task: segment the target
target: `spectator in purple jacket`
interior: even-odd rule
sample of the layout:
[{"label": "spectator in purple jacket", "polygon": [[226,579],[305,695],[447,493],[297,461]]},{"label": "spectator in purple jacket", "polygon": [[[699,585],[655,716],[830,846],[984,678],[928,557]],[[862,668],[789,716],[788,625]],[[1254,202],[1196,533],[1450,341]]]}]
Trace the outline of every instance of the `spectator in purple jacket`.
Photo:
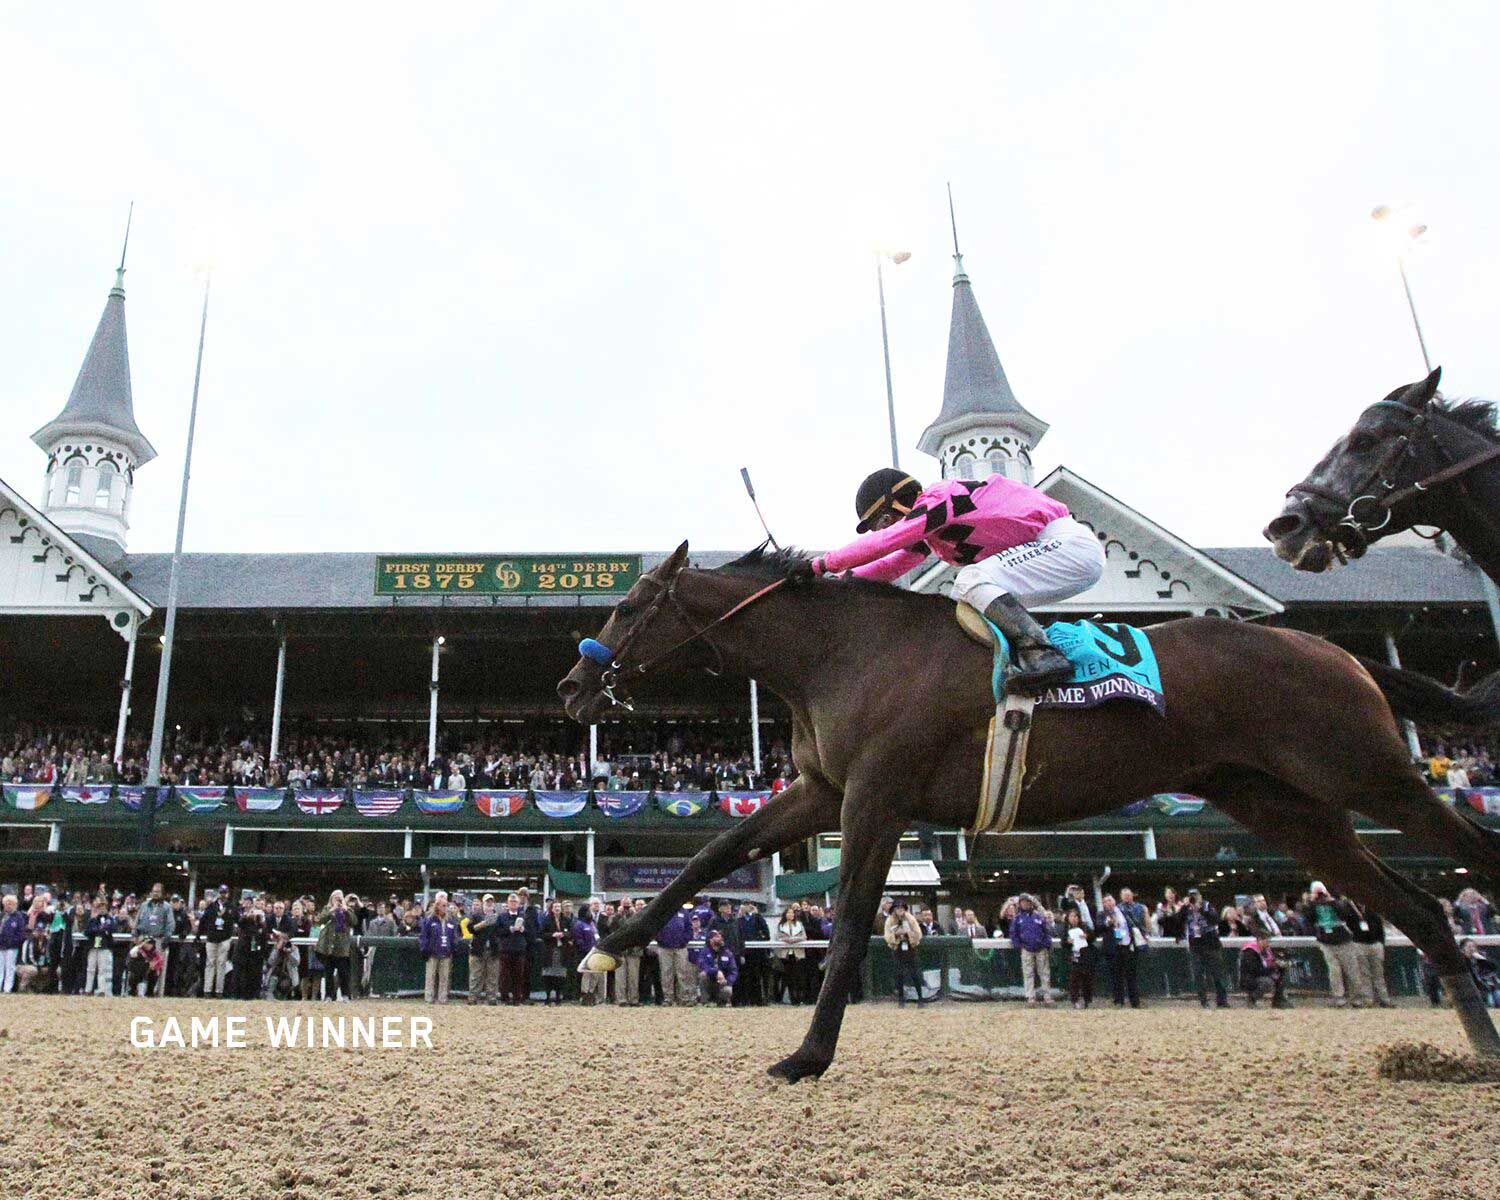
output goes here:
[{"label": "spectator in purple jacket", "polygon": [[[571,937],[577,961],[582,963],[599,939],[592,905],[586,903],[580,906],[578,916],[571,926]],[[606,972],[590,971],[580,971],[580,1003],[586,1006],[592,1006],[605,1001],[608,976]]]},{"label": "spectator in purple jacket", "polygon": [[691,939],[692,921],[692,904],[686,904],[670,918],[657,934],[658,963],[663,1003],[689,1007],[694,1004],[696,993],[696,973],[687,948]]},{"label": "spectator in purple jacket", "polygon": [[733,951],[726,946],[722,934],[716,930],[710,933],[707,944],[697,952],[696,959],[700,997],[703,1003],[715,1003],[722,1007],[730,1005],[733,997],[733,989],[738,980],[738,960]]},{"label": "spectator in purple jacket", "polygon": [[425,999],[428,1004],[447,1004],[453,953],[459,937],[459,929],[448,911],[448,898],[446,892],[437,892],[430,914],[422,920],[418,934],[418,947],[426,962]]},{"label": "spectator in purple jacket", "polygon": [[1051,918],[1041,910],[1034,896],[1025,893],[1018,898],[1016,912],[1011,922],[1009,935],[1012,943],[1021,953],[1024,990],[1027,1004],[1036,1005],[1039,991],[1043,1003],[1050,1006],[1052,1002],[1050,983],[1050,959],[1053,940]]}]

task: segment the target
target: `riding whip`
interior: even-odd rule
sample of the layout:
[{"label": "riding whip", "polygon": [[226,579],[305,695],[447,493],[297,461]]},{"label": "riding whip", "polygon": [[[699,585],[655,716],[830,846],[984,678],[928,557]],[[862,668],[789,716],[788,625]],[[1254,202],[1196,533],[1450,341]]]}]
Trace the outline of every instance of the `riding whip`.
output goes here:
[{"label": "riding whip", "polygon": [[764,531],[767,535],[767,539],[776,550],[781,551],[779,544],[771,533],[761,510],[760,510],[748,468],[742,467],[740,471],[745,488],[751,500]]}]

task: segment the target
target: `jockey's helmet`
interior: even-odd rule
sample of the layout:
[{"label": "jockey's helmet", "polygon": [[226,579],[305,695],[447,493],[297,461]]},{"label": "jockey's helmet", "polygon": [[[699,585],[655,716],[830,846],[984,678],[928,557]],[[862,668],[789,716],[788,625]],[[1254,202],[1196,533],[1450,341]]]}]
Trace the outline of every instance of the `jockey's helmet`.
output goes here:
[{"label": "jockey's helmet", "polygon": [[882,468],[869,475],[861,484],[856,494],[856,510],[858,518],[857,532],[862,534],[875,527],[876,520],[888,511],[903,515],[911,510],[923,488],[917,480],[897,468]]}]

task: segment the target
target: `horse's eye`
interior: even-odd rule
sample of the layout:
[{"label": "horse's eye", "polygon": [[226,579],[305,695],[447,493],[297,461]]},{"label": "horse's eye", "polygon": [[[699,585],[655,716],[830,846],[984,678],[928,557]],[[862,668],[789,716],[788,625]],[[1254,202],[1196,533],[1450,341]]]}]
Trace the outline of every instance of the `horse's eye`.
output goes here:
[{"label": "horse's eye", "polygon": [[1355,453],[1364,453],[1371,449],[1377,444],[1375,439],[1372,435],[1362,432],[1358,432],[1351,435],[1348,444],[1348,451]]}]

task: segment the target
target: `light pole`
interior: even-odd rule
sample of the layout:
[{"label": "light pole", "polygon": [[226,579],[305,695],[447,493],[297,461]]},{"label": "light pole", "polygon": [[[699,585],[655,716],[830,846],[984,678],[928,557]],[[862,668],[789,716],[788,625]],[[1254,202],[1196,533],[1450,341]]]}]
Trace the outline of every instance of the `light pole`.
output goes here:
[{"label": "light pole", "polygon": [[889,252],[881,251],[876,254],[879,301],[885,376],[888,406],[888,417],[892,467],[899,469],[899,455],[895,413],[886,310],[883,282],[883,263],[887,258],[896,266],[908,261],[912,255],[908,252]]},{"label": "light pole", "polygon": [[[1409,208],[1395,209],[1381,204],[1372,210],[1371,218],[1392,232],[1399,273],[1414,328],[1427,372],[1432,373],[1432,362],[1420,321],[1405,266],[1406,256],[1413,247],[1417,246],[1428,232],[1428,227],[1420,222],[1412,223],[1402,230],[1396,226],[1404,214],[1410,216]],[[1471,559],[1470,564],[1478,575],[1497,645],[1500,646],[1500,590],[1493,579]],[[1451,548],[1451,540],[1445,532],[1440,543],[1445,550]]]},{"label": "light pole", "polygon": [[[1427,372],[1431,373],[1433,366],[1415,305],[1405,266],[1406,255],[1413,246],[1417,245],[1427,232],[1426,224],[1414,223],[1406,229],[1395,233],[1396,241],[1396,256],[1398,269],[1414,328]],[[1400,219],[1400,210],[1394,210],[1388,206],[1380,205],[1372,210],[1371,218],[1394,231],[1394,224],[1386,225]]]},{"label": "light pole", "polygon": [[[206,279],[188,429],[174,551],[171,559],[162,656],[158,679],[146,781],[148,788],[159,789],[166,706],[168,695],[178,602],[180,571],[199,395],[210,285]],[[142,809],[154,809],[154,799],[143,800]]]}]

